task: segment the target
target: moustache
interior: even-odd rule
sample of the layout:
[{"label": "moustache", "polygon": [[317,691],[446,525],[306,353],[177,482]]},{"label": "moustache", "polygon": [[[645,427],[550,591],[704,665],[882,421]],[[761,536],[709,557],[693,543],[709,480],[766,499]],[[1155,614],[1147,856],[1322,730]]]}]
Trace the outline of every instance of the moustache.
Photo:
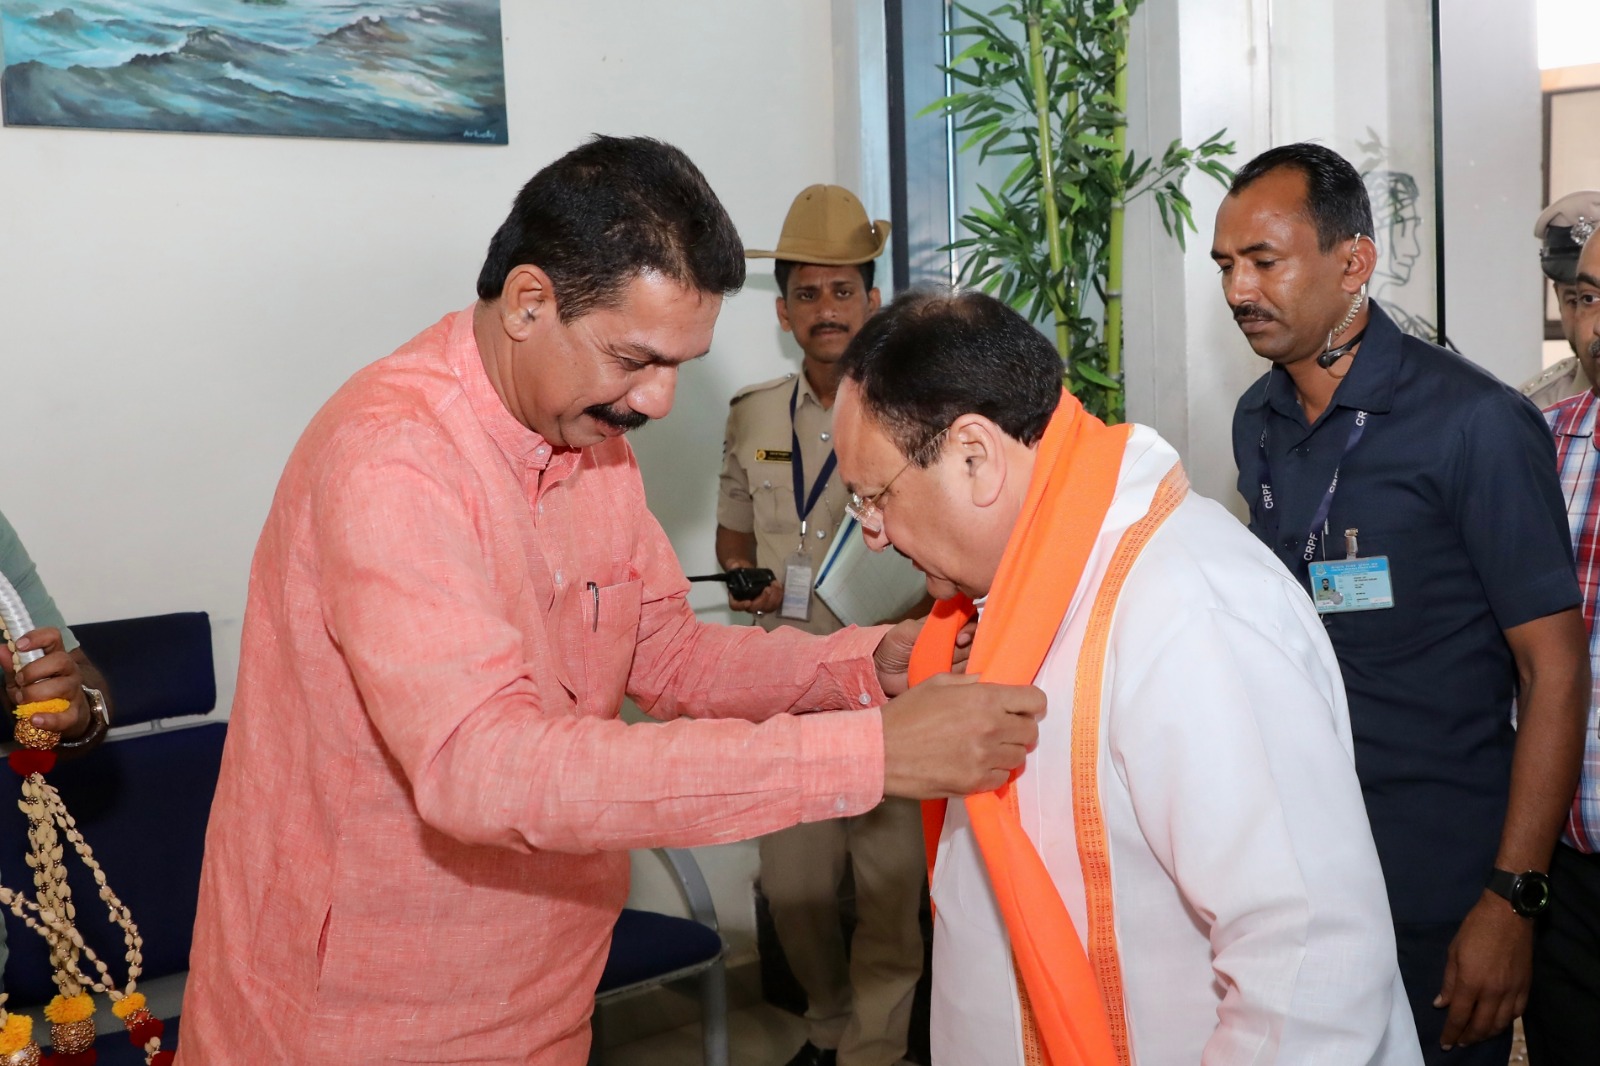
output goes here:
[{"label": "moustache", "polygon": [[1233,308],[1232,313],[1236,322],[1253,321],[1273,321],[1273,316],[1256,305],[1248,302]]},{"label": "moustache", "polygon": [[1588,349],[1588,353],[1592,359],[1600,360],[1600,336],[1591,342]]},{"label": "moustache", "polygon": [[585,414],[598,421],[624,431],[629,431],[640,428],[650,421],[649,417],[636,411],[619,411],[607,404],[597,404],[584,409]]},{"label": "moustache", "polygon": [[833,332],[848,333],[848,328],[842,325],[828,323],[818,325],[813,327],[810,332],[810,336],[814,338],[826,333]]}]

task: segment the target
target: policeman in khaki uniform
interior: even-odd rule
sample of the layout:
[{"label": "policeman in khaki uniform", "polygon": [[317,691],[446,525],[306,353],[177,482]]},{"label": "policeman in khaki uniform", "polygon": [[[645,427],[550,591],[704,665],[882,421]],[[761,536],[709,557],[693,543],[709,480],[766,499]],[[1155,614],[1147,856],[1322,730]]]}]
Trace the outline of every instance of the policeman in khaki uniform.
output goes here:
[{"label": "policeman in khaki uniform", "polygon": [[[751,258],[774,258],[780,291],[776,306],[780,326],[794,336],[803,353],[802,372],[743,389],[730,402],[718,503],[717,557],[724,569],[757,566],[772,570],[779,579],[752,601],[730,600],[734,610],[750,612],[762,626],[792,625],[822,635],[843,625],[812,591],[815,575],[846,517],[847,490],[835,473],[831,435],[838,360],[861,325],[880,306],[873,265],[888,240],[889,222],[870,223],[859,200],[840,186],[813,185],[797,196],[785,220],[776,251],[746,250]],[[795,826],[761,840],[761,881],[784,952],[808,998],[807,1039],[788,1066],[891,1066],[904,1056],[914,990],[922,969],[923,945],[917,916],[926,867],[918,805],[911,801],[889,798],[872,811],[855,817]],[[858,921],[847,956],[840,925],[839,892],[847,856],[853,869]]]},{"label": "policeman in khaki uniform", "polygon": [[1573,355],[1554,363],[1522,386],[1521,391],[1542,409],[1589,390],[1591,385],[1577,357],[1577,263],[1585,241],[1600,228],[1600,191],[1579,191],[1564,196],[1552,203],[1536,220],[1534,236],[1542,241],[1541,268],[1554,287],[1559,308],[1563,334],[1573,351]]}]

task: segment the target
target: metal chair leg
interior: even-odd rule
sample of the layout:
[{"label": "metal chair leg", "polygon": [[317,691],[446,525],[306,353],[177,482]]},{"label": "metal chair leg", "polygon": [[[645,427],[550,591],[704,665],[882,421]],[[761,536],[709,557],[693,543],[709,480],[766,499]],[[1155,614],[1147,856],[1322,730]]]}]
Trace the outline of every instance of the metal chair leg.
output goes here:
[{"label": "metal chair leg", "polygon": [[705,1066],[729,1066],[729,1041],[727,1021],[727,996],[726,973],[724,962],[720,959],[701,975],[701,993],[703,1028],[704,1058]]}]

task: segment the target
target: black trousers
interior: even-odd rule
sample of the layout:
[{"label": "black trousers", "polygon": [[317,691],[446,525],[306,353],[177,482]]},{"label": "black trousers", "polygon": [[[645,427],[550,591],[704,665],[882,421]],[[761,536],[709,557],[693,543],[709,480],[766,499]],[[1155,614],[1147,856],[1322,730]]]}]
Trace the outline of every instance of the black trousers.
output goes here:
[{"label": "black trousers", "polygon": [[1510,1027],[1501,1035],[1471,1046],[1458,1046],[1447,1052],[1440,1049],[1440,1040],[1448,1010],[1431,1005],[1442,988],[1449,946],[1459,927],[1459,923],[1437,924],[1397,924],[1395,928],[1400,969],[1427,1066],[1505,1066],[1510,1056],[1513,1036]]},{"label": "black trousers", "polygon": [[1591,1066],[1600,1061],[1600,854],[1584,854],[1559,843],[1551,865],[1552,901],[1536,932],[1533,981],[1524,1023],[1530,1066]]}]

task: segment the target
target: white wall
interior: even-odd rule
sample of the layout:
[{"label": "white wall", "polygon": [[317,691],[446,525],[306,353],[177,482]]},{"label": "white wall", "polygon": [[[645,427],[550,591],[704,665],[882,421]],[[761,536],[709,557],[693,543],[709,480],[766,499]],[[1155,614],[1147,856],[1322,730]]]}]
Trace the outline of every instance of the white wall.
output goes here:
[{"label": "white wall", "polygon": [[[1193,175],[1185,185],[1199,232],[1188,236],[1186,254],[1163,232],[1152,201],[1147,196],[1129,207],[1125,314],[1129,417],[1158,428],[1179,451],[1195,489],[1241,512],[1230,442],[1231,417],[1237,397],[1264,369],[1232,322],[1209,255],[1214,218],[1226,190],[1204,175]],[[1130,49],[1130,145],[1143,154],[1159,153],[1176,136],[1194,145],[1224,127],[1237,146],[1234,167],[1270,146],[1266,0],[1148,0],[1134,20]]]},{"label": "white wall", "polygon": [[1535,5],[1488,0],[1454,0],[1440,5],[1444,188],[1446,331],[1465,355],[1515,385],[1538,373],[1543,361],[1543,278],[1537,271],[1537,242],[1530,234],[1542,206],[1542,123]]},{"label": "white wall", "polygon": [[[805,183],[836,180],[832,29],[828,4],[703,0],[687,6],[620,0],[510,0],[502,5],[511,144],[500,148],[0,128],[0,344],[10,446],[0,499],[69,619],[92,620],[197,608],[213,616],[222,707],[231,699],[250,556],[283,462],[310,415],[349,374],[470,300],[482,253],[517,189],[535,170],[594,132],[654,135],[681,145],[701,167],[751,244],[773,241],[790,200]],[[741,385],[791,368],[774,322],[770,274],[765,272],[722,313],[711,357],[687,370],[674,416],[636,439],[652,502],[687,565],[710,567],[715,483],[726,398]],[[747,927],[753,845],[707,852],[708,871],[735,928]]]}]

